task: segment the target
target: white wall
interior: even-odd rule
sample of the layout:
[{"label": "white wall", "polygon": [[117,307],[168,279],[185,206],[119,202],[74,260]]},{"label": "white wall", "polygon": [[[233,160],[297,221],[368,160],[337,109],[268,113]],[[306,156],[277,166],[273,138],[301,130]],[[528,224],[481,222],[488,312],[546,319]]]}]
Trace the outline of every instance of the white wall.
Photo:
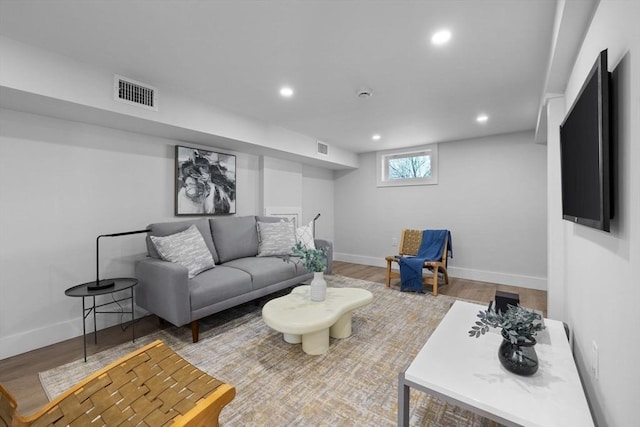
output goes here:
[{"label": "white wall", "polygon": [[285,160],[262,156],[260,160],[261,188],[261,208],[292,208],[300,214],[299,225],[309,224],[319,212],[321,216],[316,222],[316,237],[324,239],[333,240],[334,222],[334,201],[333,170],[311,166]]},{"label": "white wall", "polygon": [[446,228],[452,230],[454,257],[450,262],[450,274],[454,276],[541,289],[546,289],[546,146],[533,144],[533,131],[439,144],[439,184],[431,186],[376,188],[375,152],[360,155],[360,169],[353,171],[336,171],[335,192],[336,227],[334,244],[337,259],[372,265],[384,265],[384,256],[397,253],[398,248],[391,245],[393,238],[399,238],[402,228]]},{"label": "white wall", "polygon": [[[174,146],[178,144],[199,147],[196,144],[121,131],[108,128],[3,109],[0,113],[0,359],[82,334],[81,300],[64,296],[64,290],[74,285],[95,280],[95,240],[98,235],[140,229],[153,222],[179,220],[173,215],[174,164]],[[316,202],[327,205],[327,222],[317,224],[332,226],[332,171],[289,163],[289,167],[297,169],[297,184],[287,180],[278,182],[278,192],[292,195],[308,214],[309,221],[319,208]],[[133,276],[135,260],[147,254],[142,234],[124,237],[100,239],[101,277]],[[254,155],[223,150],[237,156],[237,215],[252,215],[261,213],[259,190],[263,185],[259,168],[260,158]],[[120,322],[119,316],[98,316],[98,328]],[[307,200],[307,193],[317,195],[313,200]],[[326,236],[332,234],[332,229],[325,229]]]},{"label": "white wall", "polygon": [[265,208],[270,207],[302,207],[302,164],[295,162],[264,156],[261,159],[262,188],[263,196],[263,205]]},{"label": "white wall", "polygon": [[334,182],[333,171],[327,169],[304,165],[302,172],[302,205],[303,209],[302,224],[312,221],[316,214],[320,213],[321,217],[316,221],[316,236],[323,239],[334,240]]},{"label": "white wall", "polygon": [[[564,259],[556,254],[564,253],[566,242],[563,221],[558,221],[562,216],[562,199],[560,181],[561,183],[560,152],[560,137],[559,132],[548,132],[547,145],[547,204],[548,226],[547,232],[549,248],[547,252],[548,270],[547,315],[554,319],[564,319],[565,288],[561,286],[551,286],[552,280],[562,283],[565,278],[565,270]],[[558,129],[564,117],[565,109],[564,97],[557,97],[548,101],[547,114],[548,129]]]},{"label": "white wall", "polygon": [[[611,233],[606,233],[564,221],[557,213],[550,213],[549,226],[562,229],[565,244],[556,246],[555,239],[549,241],[549,255],[564,268],[564,275],[557,273],[549,276],[549,295],[561,300],[555,302],[554,315],[564,313],[563,318],[573,330],[575,358],[598,425],[619,427],[634,426],[638,423],[637,406],[640,396],[640,370],[638,366],[640,343],[635,332],[640,323],[640,220],[640,98],[640,27],[637,20],[640,15],[640,2],[601,0],[585,38],[569,80],[565,94],[565,109],[562,115],[566,114],[600,51],[608,48],[609,70],[613,72],[613,102],[616,113],[612,125],[617,138],[617,169],[614,174],[617,185],[615,200],[615,217],[611,223]],[[592,346],[595,341],[598,349],[599,379],[592,372]],[[548,126],[549,138],[556,137],[557,127]],[[550,158],[550,162],[557,162],[558,151],[554,149]],[[560,186],[559,174],[551,185]]]}]

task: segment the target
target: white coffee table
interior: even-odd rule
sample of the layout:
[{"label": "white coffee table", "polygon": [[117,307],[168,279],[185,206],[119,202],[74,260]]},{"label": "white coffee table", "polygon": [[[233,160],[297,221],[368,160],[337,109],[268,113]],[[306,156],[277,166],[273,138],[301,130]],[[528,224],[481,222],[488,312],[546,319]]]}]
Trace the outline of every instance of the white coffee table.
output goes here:
[{"label": "white coffee table", "polygon": [[368,304],[373,300],[373,295],[367,290],[356,288],[327,288],[326,300],[319,302],[310,301],[310,286],[305,285],[294,288],[290,294],[271,300],[263,307],[262,316],[265,323],[273,329],[283,333],[285,341],[292,344],[302,343],[302,348],[305,353],[312,355],[318,355],[326,353],[329,348],[329,337],[338,338],[348,338],[351,334],[351,311]]},{"label": "white coffee table", "polygon": [[409,388],[417,389],[501,423],[510,426],[543,426],[584,427],[593,426],[593,422],[562,322],[544,319],[546,329],[538,333],[535,349],[539,360],[539,369],[534,375],[527,377],[515,375],[503,368],[498,359],[498,350],[502,337],[496,329],[478,338],[471,338],[467,333],[477,319],[476,314],[486,306],[456,301],[409,367],[399,377],[398,426],[407,426],[409,419]]}]

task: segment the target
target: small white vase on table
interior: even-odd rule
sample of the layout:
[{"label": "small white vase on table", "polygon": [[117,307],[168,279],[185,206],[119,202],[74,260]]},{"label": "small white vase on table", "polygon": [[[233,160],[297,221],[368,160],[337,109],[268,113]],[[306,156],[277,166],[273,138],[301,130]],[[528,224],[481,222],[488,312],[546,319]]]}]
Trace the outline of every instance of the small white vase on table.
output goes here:
[{"label": "small white vase on table", "polygon": [[309,248],[298,242],[292,249],[292,255],[284,258],[285,262],[291,262],[291,258],[297,258],[296,262],[301,262],[307,270],[314,273],[314,277],[310,284],[310,300],[319,302],[324,300],[326,296],[326,290],[327,286],[324,277],[324,271],[326,267],[326,261],[327,253],[325,248],[316,249],[314,248]]},{"label": "small white vase on table", "polygon": [[319,302],[324,301],[326,297],[327,287],[323,272],[314,272],[314,277],[310,284],[310,297],[311,301]]}]

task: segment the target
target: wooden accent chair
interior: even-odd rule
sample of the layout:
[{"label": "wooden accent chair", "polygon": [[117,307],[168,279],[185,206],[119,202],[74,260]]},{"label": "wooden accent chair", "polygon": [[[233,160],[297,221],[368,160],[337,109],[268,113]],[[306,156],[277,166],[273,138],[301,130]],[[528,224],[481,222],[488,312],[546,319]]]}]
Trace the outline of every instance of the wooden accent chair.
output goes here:
[{"label": "wooden accent chair", "polygon": [[0,426],[23,427],[82,425],[131,426],[219,426],[219,413],[235,396],[235,388],[216,379],[194,367],[158,340],[132,353],[96,372],[60,395],[31,416],[23,417],[18,414],[16,401],[8,391],[0,384]]},{"label": "wooden accent chair", "polygon": [[[422,243],[422,238],[423,230],[411,229],[403,229],[399,249],[399,256],[391,256],[385,258],[387,265],[386,286],[390,288],[391,278],[399,278],[400,274],[392,269],[392,263],[398,263],[400,256],[416,256]],[[447,271],[448,241],[445,241],[444,248],[441,259],[437,261],[428,261],[424,263],[423,268],[433,272],[431,283],[428,282],[431,277],[423,277],[423,283],[432,285],[432,292],[434,296],[438,296],[438,277],[440,272],[442,273],[445,285],[449,283],[449,279]]]}]

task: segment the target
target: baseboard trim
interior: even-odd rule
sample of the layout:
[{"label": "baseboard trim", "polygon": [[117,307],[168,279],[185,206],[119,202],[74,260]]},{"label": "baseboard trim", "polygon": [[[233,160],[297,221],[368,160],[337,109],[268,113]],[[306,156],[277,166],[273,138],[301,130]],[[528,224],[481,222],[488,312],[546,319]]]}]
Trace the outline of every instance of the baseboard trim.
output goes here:
[{"label": "baseboard trim", "polygon": [[[77,318],[67,320],[11,335],[0,337],[0,360],[4,359],[74,338],[82,335],[82,319],[79,315]],[[113,316],[101,316],[98,319],[98,332],[103,329],[120,324],[120,315]],[[93,339],[89,337],[93,332],[93,325],[92,321],[88,319],[86,324],[87,338],[87,344]],[[136,306],[135,314],[137,320],[149,314],[147,311]],[[125,315],[125,324],[129,323],[131,316]]]},{"label": "baseboard trim", "polygon": [[[546,291],[547,289],[547,278],[492,271],[465,268],[451,265],[448,269],[448,273],[452,277],[506,285]],[[334,252],[334,260],[340,261],[386,268],[386,261],[382,258]]]},{"label": "baseboard trim", "polygon": [[82,328],[81,319],[73,319],[44,326],[40,328],[22,332],[0,338],[0,360],[24,353],[76,337],[82,335]]},{"label": "baseboard trim", "polygon": [[547,289],[547,279],[544,277],[539,277],[499,272],[462,268],[451,266],[448,270],[449,274],[453,277],[465,279],[521,287],[531,289],[546,291]]}]

